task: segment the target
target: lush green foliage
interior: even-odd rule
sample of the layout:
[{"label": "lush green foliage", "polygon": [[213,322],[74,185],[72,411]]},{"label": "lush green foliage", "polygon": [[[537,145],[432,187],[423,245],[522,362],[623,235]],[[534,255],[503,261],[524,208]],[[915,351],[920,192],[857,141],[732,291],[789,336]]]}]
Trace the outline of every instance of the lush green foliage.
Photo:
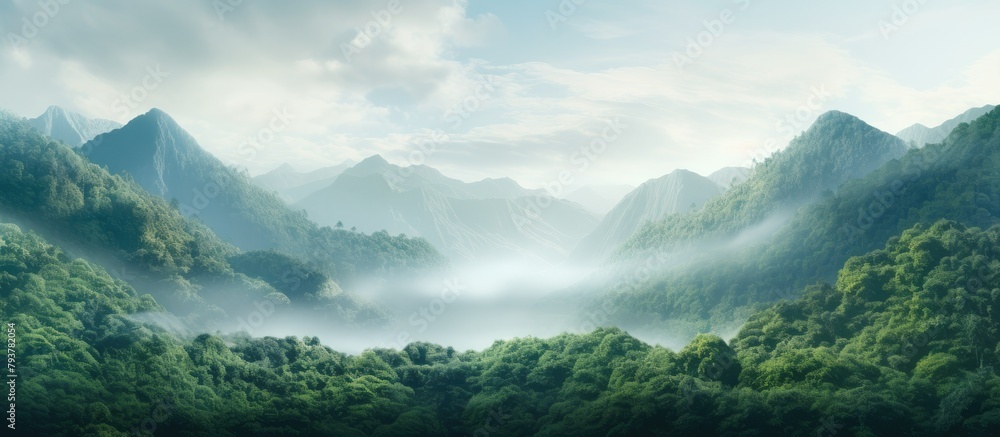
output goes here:
[{"label": "lush green foliage", "polygon": [[215,273],[226,269],[224,257],[235,252],[235,248],[221,242],[204,227],[185,220],[162,200],[146,195],[142,190],[120,177],[112,176],[78,156],[72,149],[42,136],[20,120],[0,115],[0,169],[0,207],[7,213],[45,229],[47,233],[94,248],[101,248],[139,268],[162,277],[175,275],[190,276]]},{"label": "lush green foliage", "polygon": [[[177,206],[147,193],[129,178],[110,174],[105,170],[88,162],[71,149],[43,136],[19,119],[8,114],[0,114],[0,187],[0,213],[8,220],[26,225],[104,265],[113,266],[118,275],[137,287],[154,291],[158,301],[180,316],[210,322],[235,309],[242,313],[239,303],[263,297],[278,303],[284,299],[274,291],[284,286],[273,273],[246,269],[233,270],[226,259],[240,253],[239,249],[222,241],[208,228],[196,221],[185,219]],[[299,237],[283,239],[304,259],[310,260],[308,270],[319,270],[340,279],[408,273],[441,266],[442,258],[425,241],[393,236],[380,232],[370,235],[318,227],[304,219],[265,213],[274,209],[261,207],[261,220],[287,222],[290,226],[304,229]],[[373,308],[368,308],[346,295],[335,304],[325,300],[317,309],[340,308],[360,318],[382,319],[385,315]],[[280,272],[283,281],[306,270]],[[271,279],[268,285],[251,278]],[[204,289],[222,290],[208,296]],[[340,290],[337,284],[330,283],[328,289]],[[281,212],[293,215],[281,204]]]},{"label": "lush green foliage", "polygon": [[304,211],[293,211],[276,195],[256,186],[245,172],[229,167],[200,147],[196,140],[164,112],[154,109],[129,122],[125,127],[100,136],[83,147],[88,159],[115,174],[126,175],[147,191],[168,200],[183,216],[195,217],[209,227],[223,240],[246,250],[262,250],[275,249],[301,258],[338,281],[349,282],[361,276],[409,273],[442,265],[444,260],[426,241],[399,236],[391,237],[383,233],[371,235],[321,228],[308,219]]},{"label": "lush green foliage", "polygon": [[798,297],[798,290],[820,281],[833,281],[838,268],[850,257],[863,254],[880,246],[889,238],[918,223],[930,223],[942,219],[953,219],[964,224],[986,228],[1000,222],[1000,174],[1000,112],[995,110],[971,124],[963,124],[943,143],[914,150],[861,179],[849,181],[820,201],[799,210],[792,220],[766,241],[735,250],[728,246],[699,258],[696,253],[684,252],[686,260],[698,259],[687,268],[618,287],[605,306],[621,320],[651,320],[650,326],[664,319],[683,319],[687,321],[681,328],[696,331],[741,322],[743,318],[734,316],[734,310],[742,308],[741,314],[749,315],[758,303]]},{"label": "lush green foliage", "polygon": [[128,285],[8,225],[0,226],[0,280],[3,284],[0,317],[17,324],[21,377],[18,383],[20,430],[48,435],[91,435],[151,431],[165,435],[501,435],[942,435],[994,435],[1000,431],[1000,378],[993,369],[1000,365],[999,318],[992,310],[1000,301],[1000,227],[985,232],[942,221],[929,228],[918,226],[891,240],[885,248],[848,261],[834,286],[813,286],[800,301],[779,303],[753,317],[729,346],[716,336],[702,335],[678,352],[646,345],[618,329],[599,329],[589,334],[499,341],[485,351],[464,353],[424,343],[411,344],[401,351],[375,349],[354,357],[333,352],[313,338],[256,339],[207,335],[182,340],[151,324],[160,307],[148,297],[138,297]]},{"label": "lush green foliage", "polygon": [[848,114],[832,111],[821,116],[809,130],[797,137],[785,148],[754,167],[747,180],[722,195],[709,200],[701,209],[692,213],[671,215],[656,223],[651,223],[641,229],[626,242],[619,251],[618,258],[631,258],[647,250],[674,246],[683,241],[732,236],[764,221],[773,215],[785,213],[811,201],[825,191],[833,190],[847,180],[864,176],[888,161],[904,154],[907,146],[900,139],[872,127]]}]

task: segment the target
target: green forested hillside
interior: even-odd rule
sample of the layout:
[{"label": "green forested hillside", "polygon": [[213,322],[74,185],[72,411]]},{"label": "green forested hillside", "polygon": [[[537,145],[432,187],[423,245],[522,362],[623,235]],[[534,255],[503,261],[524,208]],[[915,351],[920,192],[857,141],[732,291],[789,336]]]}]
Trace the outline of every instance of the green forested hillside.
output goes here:
[{"label": "green forested hillside", "polygon": [[619,329],[599,329],[590,333],[500,341],[479,354],[415,342],[400,351],[375,349],[354,357],[336,353],[312,338],[177,337],[145,322],[160,306],[85,261],[68,259],[61,251],[10,225],[0,226],[0,318],[15,325],[18,348],[18,431],[30,435],[119,435],[149,432],[159,435],[499,435],[835,435],[949,435],[994,435],[1000,431],[1000,379],[993,369],[1000,365],[999,321],[992,308],[1000,302],[1000,227],[986,231],[941,221],[930,227],[918,226],[889,241],[885,248],[848,260],[835,285],[811,287],[800,301],[779,303],[753,317],[731,344],[705,334],[677,352],[642,343]]},{"label": "green forested hillside", "polygon": [[[686,329],[697,331],[741,322],[733,310],[743,308],[742,314],[750,314],[746,307],[765,302],[796,297],[803,286],[833,279],[839,266],[851,256],[862,254],[881,246],[889,238],[918,223],[930,223],[942,219],[952,219],[971,226],[987,227],[1000,223],[1000,175],[996,170],[1000,164],[1000,111],[995,110],[972,123],[959,126],[944,143],[913,150],[863,178],[847,182],[820,201],[799,210],[789,223],[764,242],[698,258],[696,251],[681,252],[690,259],[699,259],[691,267],[635,281],[634,265],[622,268],[632,281],[618,282],[616,292],[596,303],[621,319],[653,324],[665,319],[685,320]],[[656,262],[639,262],[640,268]]]},{"label": "green forested hillside", "polygon": [[618,251],[617,259],[629,259],[641,256],[648,250],[661,250],[685,241],[695,241],[721,237],[730,237],[777,214],[782,214],[813,201],[823,193],[835,189],[845,181],[864,176],[887,162],[904,154],[907,149],[902,140],[879,130],[846,113],[831,111],[820,116],[806,132],[792,140],[788,146],[754,167],[746,180],[724,194],[707,201],[701,209],[692,213],[669,216],[660,221],[649,224],[634,234]]},{"label": "green forested hillside", "polygon": [[[0,215],[69,245],[96,262],[126,266],[129,281],[156,295],[162,304],[183,317],[192,316],[192,322],[220,320],[225,312],[240,311],[255,299],[267,299],[279,304],[283,300],[272,286],[254,279],[265,275],[257,271],[232,268],[226,258],[241,253],[239,249],[218,239],[212,231],[195,220],[186,219],[176,207],[147,193],[126,177],[111,175],[103,169],[88,162],[68,147],[41,135],[17,117],[0,112],[0,186]],[[312,268],[335,273],[340,278],[388,274],[401,271],[418,271],[440,265],[441,258],[426,242],[380,233],[366,235],[339,229],[318,228],[311,224],[310,235],[298,253],[310,261]],[[379,315],[356,306],[346,308],[349,313]]]},{"label": "green forested hillside", "polygon": [[195,139],[162,110],[154,109],[135,118],[122,128],[102,135],[87,145],[87,158],[112,173],[132,178],[145,190],[168,201],[185,217],[195,217],[215,232],[220,238],[245,250],[264,250],[275,249],[300,258],[339,281],[349,283],[361,276],[419,271],[440,266],[444,260],[426,241],[382,234],[370,235],[320,227],[308,219],[304,211],[293,211],[278,196],[255,185],[246,173],[227,166],[200,146]]}]

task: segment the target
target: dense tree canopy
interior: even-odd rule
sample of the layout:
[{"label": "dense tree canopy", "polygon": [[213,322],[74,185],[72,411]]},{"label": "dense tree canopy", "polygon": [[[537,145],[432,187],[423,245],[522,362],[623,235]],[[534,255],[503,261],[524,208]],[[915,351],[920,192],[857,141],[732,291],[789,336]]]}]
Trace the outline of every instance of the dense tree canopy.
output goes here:
[{"label": "dense tree canopy", "polygon": [[834,285],[811,286],[801,300],[778,303],[755,315],[731,342],[704,334],[677,352],[641,342],[618,328],[601,328],[590,333],[499,341],[483,352],[460,352],[432,344],[413,343],[401,350],[373,349],[354,357],[337,353],[310,337],[178,336],[162,328],[162,307],[94,265],[67,257],[62,251],[10,225],[0,226],[0,317],[17,324],[20,352],[19,409],[22,429],[48,435],[85,435],[153,431],[167,435],[211,434],[216,435],[622,435],[994,435],[1000,431],[1000,379],[994,370],[1000,365],[999,320],[992,309],[1000,299],[1000,227],[985,231],[945,221],[927,227],[919,225],[889,241],[885,248],[848,260]]}]

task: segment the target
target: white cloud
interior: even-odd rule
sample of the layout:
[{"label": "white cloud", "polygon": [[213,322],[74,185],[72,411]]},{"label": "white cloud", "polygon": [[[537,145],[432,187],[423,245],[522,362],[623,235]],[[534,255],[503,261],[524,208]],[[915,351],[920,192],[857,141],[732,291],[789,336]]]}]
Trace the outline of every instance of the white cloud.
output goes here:
[{"label": "white cloud", "polygon": [[[771,12],[794,9],[750,10],[681,71],[672,56],[683,48],[688,32],[701,30],[701,21],[719,15],[713,8],[630,5],[612,9],[596,3],[580,10],[561,31],[553,33],[536,10],[525,25],[506,8],[478,5],[473,14],[467,1],[436,0],[406,1],[387,28],[348,60],[341,46],[354,40],[384,3],[307,1],[291,3],[245,2],[220,20],[206,3],[190,0],[152,5],[120,1],[99,4],[75,2],[22,52],[0,50],[0,74],[5,106],[31,116],[52,104],[64,104],[93,117],[121,118],[111,103],[140,83],[146,67],[159,64],[172,74],[134,110],[135,115],[155,105],[169,112],[222,160],[247,167],[256,174],[286,161],[303,170],[378,153],[403,164],[417,140],[440,128],[450,137],[426,162],[448,174],[468,179],[508,176],[537,187],[571,164],[571,157],[600,133],[606,120],[620,118],[630,124],[627,133],[578,176],[581,181],[636,184],[682,167],[705,173],[722,166],[744,164],[769,140],[788,141],[775,124],[805,105],[817,87],[831,95],[809,119],[828,109],[843,109],[891,132],[918,121],[933,125],[967,108],[1000,101],[1000,87],[993,78],[1000,65],[1000,53],[968,42],[929,11],[886,42],[870,36],[877,20],[859,25],[844,15],[826,21],[845,23],[843,33],[787,28],[811,26],[805,18],[774,17]],[[240,153],[238,146],[267,126],[276,109],[294,114],[294,120],[251,160]],[[940,65],[929,55],[921,68],[946,79],[931,81],[926,73],[899,69],[904,50],[954,50],[973,63],[952,56],[954,65]],[[35,5],[26,3],[0,6],[7,26]],[[980,11],[981,5],[955,5],[942,12],[950,19]],[[949,39],[932,46],[927,32]]]}]

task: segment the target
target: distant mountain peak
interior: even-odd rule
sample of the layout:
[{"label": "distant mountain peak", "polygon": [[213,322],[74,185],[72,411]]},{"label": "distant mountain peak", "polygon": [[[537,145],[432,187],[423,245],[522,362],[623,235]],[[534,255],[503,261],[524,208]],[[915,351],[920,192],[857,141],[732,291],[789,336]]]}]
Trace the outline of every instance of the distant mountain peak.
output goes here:
[{"label": "distant mountain peak", "polygon": [[666,175],[646,181],[623,197],[607,214],[593,232],[582,240],[573,252],[572,259],[578,262],[599,262],[605,258],[646,223],[658,221],[670,215],[686,213],[701,207],[708,200],[721,194],[724,190],[718,184],[705,177],[686,169],[675,169]]},{"label": "distant mountain peak", "polygon": [[164,121],[176,125],[176,121],[168,114],[164,111],[158,108],[151,108],[149,111],[142,115],[136,118],[150,118],[159,121]]},{"label": "distant mountain peak", "polygon": [[702,176],[698,174],[687,169],[675,169],[664,177],[668,176],[681,177],[687,178],[688,177],[697,177],[701,178]]},{"label": "distant mountain peak", "polygon": [[851,114],[837,110],[829,110],[818,117],[812,127],[822,126],[824,124],[831,122],[840,122],[847,121],[867,124],[859,118]]},{"label": "distant mountain peak", "polygon": [[204,165],[216,168],[224,166],[220,161],[202,148],[193,137],[165,112],[155,108],[129,121],[123,128],[102,136],[99,144],[93,144],[89,157],[92,162],[107,166],[112,173],[128,172],[148,191],[166,198],[171,187],[177,185],[173,181],[187,177],[185,168],[192,165]]},{"label": "distant mountain peak", "polygon": [[292,166],[288,163],[286,162],[270,172],[271,173],[297,173],[298,171]]},{"label": "distant mountain peak", "polygon": [[384,174],[394,167],[387,161],[380,154],[376,154],[364,159],[343,172],[349,174],[357,176],[366,176],[372,174]]},{"label": "distant mountain peak", "polygon": [[744,182],[749,177],[750,169],[745,167],[724,167],[708,175],[707,178],[711,180],[727,190]]},{"label": "distant mountain peak", "polygon": [[65,114],[69,111],[66,111],[63,107],[56,105],[50,105],[43,114],[59,115],[61,114]]},{"label": "distant mountain peak", "polygon": [[363,160],[358,164],[372,164],[389,165],[388,161],[383,158],[380,154],[374,154]]},{"label": "distant mountain peak", "polygon": [[78,147],[104,133],[120,128],[120,124],[113,121],[100,119],[90,119],[57,105],[51,105],[39,117],[28,120],[29,124],[41,133],[58,140],[72,147]]},{"label": "distant mountain peak", "polygon": [[961,114],[933,128],[917,123],[898,132],[896,136],[903,140],[912,147],[920,147],[930,143],[941,143],[960,123],[969,123],[993,110],[995,105],[985,105],[985,106],[968,109]]}]

